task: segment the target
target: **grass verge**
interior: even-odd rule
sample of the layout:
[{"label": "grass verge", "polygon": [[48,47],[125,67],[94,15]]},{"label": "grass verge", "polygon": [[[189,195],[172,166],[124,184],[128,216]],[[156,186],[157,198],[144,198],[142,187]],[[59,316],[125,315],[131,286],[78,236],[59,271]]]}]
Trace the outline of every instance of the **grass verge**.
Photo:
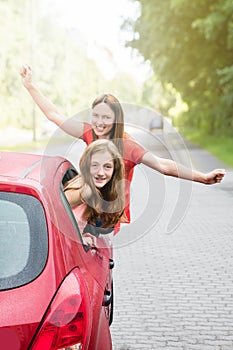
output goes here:
[{"label": "grass verge", "polygon": [[16,144],[8,144],[0,146],[0,151],[4,151],[21,152],[26,152],[39,150],[40,151],[46,148],[48,145],[53,146],[59,145],[68,142],[70,142],[70,138],[65,136],[62,137],[48,138],[46,138],[40,139],[36,141],[31,141],[23,142]]},{"label": "grass verge", "polygon": [[185,129],[186,130],[181,130],[181,132],[187,139],[188,140],[194,144],[195,144],[206,150],[216,157],[217,158],[222,161],[228,166],[233,168],[233,138],[229,136],[204,135],[201,135],[199,131],[195,130]]},{"label": "grass verge", "polygon": [[15,152],[13,151],[20,152],[26,152],[30,150],[31,151],[42,149],[47,146],[48,140],[43,139],[45,140],[27,142],[18,144],[8,145],[2,146],[0,147],[0,151],[10,151]]}]

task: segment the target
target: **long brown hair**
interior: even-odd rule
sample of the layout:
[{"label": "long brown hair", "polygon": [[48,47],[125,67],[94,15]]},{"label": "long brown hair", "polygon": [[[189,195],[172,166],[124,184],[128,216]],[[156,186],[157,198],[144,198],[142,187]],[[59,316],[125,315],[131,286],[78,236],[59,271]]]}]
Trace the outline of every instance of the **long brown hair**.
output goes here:
[{"label": "long brown hair", "polygon": [[[110,138],[114,143],[117,147],[121,155],[123,155],[123,145],[124,123],[124,113],[121,105],[117,98],[111,94],[102,94],[95,99],[92,104],[92,109],[97,105],[101,103],[106,103],[111,109],[114,113],[115,117],[114,125],[113,126],[110,134]],[[93,139],[96,140],[96,136],[94,132],[95,131],[92,131],[93,135]]]},{"label": "long brown hair", "polygon": [[[86,220],[91,224],[95,225],[97,218],[100,218],[105,228],[114,226],[119,220],[123,213],[125,205],[124,184],[124,165],[123,160],[116,146],[112,141],[104,139],[100,139],[91,143],[84,151],[79,163],[80,172],[84,183],[90,186],[92,194],[90,198],[87,201],[87,207],[84,213]],[[90,171],[91,161],[93,154],[108,151],[112,156],[114,164],[114,168],[112,176],[110,180],[103,188],[99,189],[95,186],[91,176],[90,175]]]}]

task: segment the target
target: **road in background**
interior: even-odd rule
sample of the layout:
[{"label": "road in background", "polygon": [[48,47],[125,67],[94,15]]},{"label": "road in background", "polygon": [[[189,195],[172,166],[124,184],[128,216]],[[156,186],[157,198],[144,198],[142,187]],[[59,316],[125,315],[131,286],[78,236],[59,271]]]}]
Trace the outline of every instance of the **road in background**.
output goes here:
[{"label": "road in background", "polygon": [[[233,242],[232,238],[233,226],[233,191],[232,170],[228,169],[226,179],[220,184],[210,186],[162,176],[141,165],[136,168],[132,188],[133,197],[131,204],[136,214],[131,225],[125,226],[114,240],[116,266],[114,271],[115,301],[114,321],[111,328],[114,350],[148,349],[161,350],[233,350]],[[185,164],[190,162],[200,170],[207,171],[223,165],[206,152],[193,146],[189,149],[181,149],[181,140],[166,151],[171,155],[176,153],[177,158],[185,158]],[[156,154],[160,155],[161,147],[158,147]],[[146,179],[150,188],[146,190]],[[162,156],[167,152],[162,148]]]}]

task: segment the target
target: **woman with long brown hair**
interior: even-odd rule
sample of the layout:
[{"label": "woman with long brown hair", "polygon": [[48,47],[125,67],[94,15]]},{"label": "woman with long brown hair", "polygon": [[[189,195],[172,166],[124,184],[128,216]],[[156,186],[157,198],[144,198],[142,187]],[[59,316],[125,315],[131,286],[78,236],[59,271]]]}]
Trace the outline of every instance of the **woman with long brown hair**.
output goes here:
[{"label": "woman with long brown hair", "polygon": [[78,220],[79,227],[82,233],[92,234],[94,236],[111,232],[121,219],[123,215],[125,206],[124,191],[124,165],[123,160],[116,146],[111,141],[103,139],[104,140],[97,140],[88,145],[81,157],[79,162],[80,174],[66,184],[64,190],[67,199],[74,213]]}]

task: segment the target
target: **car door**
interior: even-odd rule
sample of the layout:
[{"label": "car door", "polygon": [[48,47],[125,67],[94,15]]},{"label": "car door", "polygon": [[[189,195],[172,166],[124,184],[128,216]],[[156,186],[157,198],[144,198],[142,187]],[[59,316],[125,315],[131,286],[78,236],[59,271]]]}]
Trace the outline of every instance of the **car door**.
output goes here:
[{"label": "car door", "polygon": [[96,245],[94,249],[85,245],[82,239],[82,231],[80,231],[80,225],[79,220],[77,220],[68,202],[63,191],[63,187],[67,180],[69,180],[77,174],[77,170],[71,167],[60,172],[63,173],[61,180],[60,194],[63,204],[72,224],[73,228],[76,233],[76,238],[70,236],[72,243],[72,252],[78,251],[83,262],[78,261],[79,268],[86,280],[92,304],[92,313],[93,323],[89,349],[107,350],[111,349],[111,337],[109,328],[112,279],[112,246],[111,241],[108,235],[102,236],[96,238]]}]

